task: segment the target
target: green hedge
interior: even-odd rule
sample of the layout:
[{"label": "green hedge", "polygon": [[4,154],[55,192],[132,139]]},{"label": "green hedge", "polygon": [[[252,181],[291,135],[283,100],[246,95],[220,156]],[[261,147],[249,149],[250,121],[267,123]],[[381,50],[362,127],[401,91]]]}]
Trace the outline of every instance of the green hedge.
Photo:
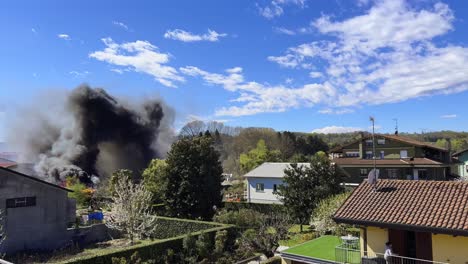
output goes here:
[{"label": "green hedge", "polygon": [[267,260],[261,262],[261,264],[281,264],[282,262],[282,258],[278,256],[274,256],[276,257],[273,257]]},{"label": "green hedge", "polygon": [[178,219],[174,221],[175,218],[163,217],[158,217],[157,226],[155,232],[156,236],[153,238],[158,239],[164,239],[184,235],[188,233],[192,233],[216,227],[224,226],[223,224],[211,222],[198,221],[194,220],[182,219]]},{"label": "green hedge", "polygon": [[228,210],[251,209],[261,213],[266,213],[264,214],[273,213],[279,213],[286,212],[286,208],[284,205],[278,204],[259,204],[255,203],[237,202],[224,202],[224,207],[227,211]]},{"label": "green hedge", "polygon": [[[60,263],[67,264],[112,264],[112,257],[122,258],[123,257],[129,259],[134,252],[138,251],[139,255],[143,261],[148,260],[156,260],[156,263],[160,263],[164,261],[164,258],[168,249],[171,249],[177,252],[182,248],[183,239],[187,236],[192,235],[196,237],[203,233],[211,234],[209,236],[214,236],[217,231],[226,230],[231,231],[234,226],[216,223],[173,218],[159,217],[158,231],[162,232],[159,237],[167,237],[160,240],[156,240],[148,243],[144,243],[118,249],[103,250],[103,253],[90,256],[85,256],[68,260]],[[170,234],[180,234],[171,237]]]}]

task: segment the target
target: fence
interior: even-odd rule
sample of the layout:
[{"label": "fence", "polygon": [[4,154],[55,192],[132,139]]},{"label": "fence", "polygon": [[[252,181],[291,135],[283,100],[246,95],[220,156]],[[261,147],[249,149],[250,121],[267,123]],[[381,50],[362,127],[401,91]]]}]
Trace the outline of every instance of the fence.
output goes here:
[{"label": "fence", "polygon": [[434,261],[400,256],[395,255],[389,256],[385,261],[384,254],[378,253],[375,254],[367,252],[361,252],[360,250],[351,248],[342,245],[335,248],[335,257],[336,263],[357,264],[449,264],[447,263]]}]

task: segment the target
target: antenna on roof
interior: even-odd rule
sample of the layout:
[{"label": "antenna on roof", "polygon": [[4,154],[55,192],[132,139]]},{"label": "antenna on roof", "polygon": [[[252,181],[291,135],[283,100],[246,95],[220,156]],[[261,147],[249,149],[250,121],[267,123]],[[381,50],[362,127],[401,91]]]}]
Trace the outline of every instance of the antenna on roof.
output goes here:
[{"label": "antenna on roof", "polygon": [[395,135],[398,135],[398,119],[396,118],[392,119],[395,121]]}]

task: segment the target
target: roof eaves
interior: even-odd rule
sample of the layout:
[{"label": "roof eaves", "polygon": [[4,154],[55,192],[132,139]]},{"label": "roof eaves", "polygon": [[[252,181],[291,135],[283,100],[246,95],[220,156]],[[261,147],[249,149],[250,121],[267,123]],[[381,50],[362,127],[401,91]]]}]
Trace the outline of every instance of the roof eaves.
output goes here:
[{"label": "roof eaves", "polygon": [[0,167],[0,170],[4,170],[17,175],[27,178],[34,181],[54,187],[59,189],[64,190],[68,192],[74,192],[74,191],[67,188],[62,187],[58,185],[53,184],[48,182],[22,173],[8,168],[2,167]]}]

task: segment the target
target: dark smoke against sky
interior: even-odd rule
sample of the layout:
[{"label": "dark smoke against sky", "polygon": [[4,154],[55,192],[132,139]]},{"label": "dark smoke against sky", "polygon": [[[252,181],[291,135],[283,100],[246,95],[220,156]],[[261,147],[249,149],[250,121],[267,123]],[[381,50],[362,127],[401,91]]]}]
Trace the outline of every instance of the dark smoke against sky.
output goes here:
[{"label": "dark smoke against sky", "polygon": [[104,90],[83,85],[67,93],[51,93],[38,97],[35,104],[19,111],[8,133],[7,140],[24,155],[24,160],[35,163],[34,169],[39,176],[51,181],[63,180],[70,175],[79,175],[84,182],[90,180],[92,175],[101,176],[107,176],[116,170],[122,168],[128,168],[138,173],[144,169],[152,158],[165,156],[174,137],[172,126],[174,119],[174,111],[160,100],[150,99],[137,102],[130,102],[110,95]]}]

